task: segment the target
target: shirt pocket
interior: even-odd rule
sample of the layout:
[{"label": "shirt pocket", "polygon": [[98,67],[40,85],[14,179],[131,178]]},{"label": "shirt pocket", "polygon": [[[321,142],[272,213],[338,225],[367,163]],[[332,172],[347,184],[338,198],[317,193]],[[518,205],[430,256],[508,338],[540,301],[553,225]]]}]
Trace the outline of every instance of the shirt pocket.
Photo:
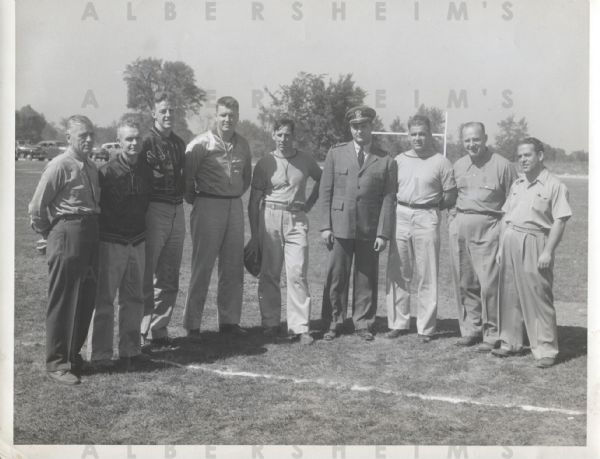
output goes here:
[{"label": "shirt pocket", "polygon": [[481,200],[486,201],[495,201],[495,196],[497,192],[497,186],[494,184],[481,184],[478,188],[478,193],[480,196]]},{"label": "shirt pocket", "polygon": [[542,193],[537,192],[533,198],[532,207],[535,210],[541,213],[545,213],[549,210],[551,206],[551,202],[550,197]]}]

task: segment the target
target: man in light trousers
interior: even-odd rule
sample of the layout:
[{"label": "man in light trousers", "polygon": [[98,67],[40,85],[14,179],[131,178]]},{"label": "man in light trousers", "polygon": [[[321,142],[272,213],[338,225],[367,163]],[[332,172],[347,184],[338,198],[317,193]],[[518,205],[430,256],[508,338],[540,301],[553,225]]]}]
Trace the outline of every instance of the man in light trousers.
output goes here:
[{"label": "man in light trousers", "polygon": [[145,214],[148,207],[152,184],[152,173],[146,163],[137,160],[142,144],[138,125],[132,119],[125,119],[118,128],[118,139],[121,149],[117,157],[111,159],[99,170],[100,184],[102,192],[101,199],[98,289],[91,336],[91,361],[95,368],[108,369],[114,367],[113,355],[114,303],[117,289],[119,294],[119,335],[118,354],[126,368],[144,361],[141,351],[140,330],[144,310],[143,282],[145,263]]},{"label": "man in light trousers", "polygon": [[144,343],[160,348],[172,348],[173,344],[167,330],[175,305],[179,287],[179,277],[185,233],[185,224],[183,204],[184,182],[183,174],[185,143],[173,131],[175,107],[170,95],[165,92],[157,92],[154,97],[155,102],[153,114],[154,124],[149,134],[144,140],[140,159],[149,166],[153,174],[153,189],[148,210],[146,214],[146,260],[144,280],[145,310],[141,331]]},{"label": "man in light trousers", "polygon": [[412,149],[397,156],[398,181],[395,237],[391,241],[388,263],[386,294],[389,332],[385,336],[393,339],[408,331],[410,324],[410,287],[412,279],[416,275],[417,285],[417,336],[422,343],[430,342],[436,328],[438,293],[438,271],[439,263],[441,210],[454,206],[456,198],[456,187],[452,166],[449,160],[435,151],[431,129],[430,121],[426,116],[416,115],[408,121],[409,133]]},{"label": "man in light trousers", "polygon": [[[307,238],[308,228],[307,214],[317,200],[321,170],[312,155],[293,149],[294,129],[294,120],[284,118],[275,122],[272,134],[277,149],[259,160],[254,169],[248,212],[252,237],[250,243],[251,250],[260,250],[262,258],[258,289],[259,303],[265,335],[277,339],[280,331],[281,309],[281,271],[285,260],[287,283],[287,326],[290,338],[299,339],[302,344],[312,344],[313,339],[309,332],[311,301],[307,277],[309,247]],[[310,196],[306,200],[306,184],[310,177],[314,182]]]},{"label": "man in light trousers", "polygon": [[239,326],[242,305],[244,268],[243,261],[244,231],[244,217],[241,197],[251,184],[251,154],[247,141],[235,131],[239,116],[239,103],[232,97],[226,96],[217,100],[215,128],[198,136],[188,144],[185,160],[185,200],[194,206],[190,216],[190,226],[192,241],[192,261],[190,282],[185,307],[183,325],[190,341],[200,341],[200,327],[211,276],[216,259],[219,258],[217,304],[219,328],[222,333],[241,335],[248,333]]}]

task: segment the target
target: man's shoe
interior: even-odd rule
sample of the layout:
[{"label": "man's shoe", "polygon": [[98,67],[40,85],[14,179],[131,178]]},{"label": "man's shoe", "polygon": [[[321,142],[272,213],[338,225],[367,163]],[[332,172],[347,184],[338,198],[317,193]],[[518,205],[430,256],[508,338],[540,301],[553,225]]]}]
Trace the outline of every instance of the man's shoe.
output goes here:
[{"label": "man's shoe", "polygon": [[248,331],[242,328],[237,324],[223,324],[219,326],[219,332],[225,334],[229,334],[239,336],[244,336],[248,335]]},{"label": "man's shoe", "polygon": [[373,341],[374,339],[374,335],[367,329],[361,329],[356,331],[356,334],[365,341]]},{"label": "man's shoe", "polygon": [[464,336],[458,339],[455,344],[458,346],[465,347],[469,347],[482,342],[482,338],[483,337],[471,335],[473,336]]},{"label": "man's shoe", "polygon": [[503,358],[513,356],[519,356],[523,354],[523,351],[513,351],[505,347],[501,347],[491,350],[491,354],[497,357]]},{"label": "man's shoe", "polygon": [[429,335],[425,335],[419,334],[417,335],[417,339],[420,343],[424,344],[429,343],[432,339],[433,338]]},{"label": "man's shoe", "polygon": [[556,360],[555,358],[547,357],[543,357],[545,358],[537,359],[535,365],[535,366],[539,368],[548,368],[556,364]]},{"label": "man's shoe", "polygon": [[312,345],[314,341],[314,338],[310,335],[311,334],[307,332],[305,333],[300,334],[300,338],[299,340],[300,344],[305,345]]},{"label": "man's shoe", "polygon": [[85,363],[80,353],[79,353],[74,356],[72,361],[71,362],[71,372],[77,376],[81,376],[82,371],[83,372],[85,365]]},{"label": "man's shoe", "polygon": [[81,379],[70,371],[66,370],[57,370],[55,371],[48,371],[47,374],[50,379],[60,384],[67,385],[76,385],[81,383]]},{"label": "man's shoe", "polygon": [[132,369],[136,369],[149,363],[152,359],[147,355],[142,353],[134,356],[124,357],[120,357],[119,362],[120,366],[128,370]]},{"label": "man's shoe", "polygon": [[332,341],[339,336],[339,332],[336,330],[328,330],[328,331],[324,333],[323,338],[324,341]]},{"label": "man's shoe", "polygon": [[166,336],[159,338],[155,338],[151,340],[151,345],[153,349],[158,350],[175,350],[179,348],[170,337]]},{"label": "man's shoe", "polygon": [[111,359],[100,359],[98,360],[93,360],[92,359],[91,364],[94,370],[99,371],[109,371],[115,368],[115,362]]},{"label": "man's shoe", "polygon": [[278,337],[280,334],[280,327],[276,326],[268,326],[270,327],[265,327],[263,330],[263,336],[266,338],[272,339]]},{"label": "man's shoe", "polygon": [[408,331],[409,330],[401,329],[392,329],[384,334],[385,339],[395,339],[407,333]]},{"label": "man's shoe", "polygon": [[487,342],[483,342],[476,348],[477,352],[482,353],[487,353],[492,351],[496,347],[492,344]]},{"label": "man's shoe", "polygon": [[200,329],[191,329],[187,331],[186,340],[193,343],[197,343],[197,344],[201,343]]}]

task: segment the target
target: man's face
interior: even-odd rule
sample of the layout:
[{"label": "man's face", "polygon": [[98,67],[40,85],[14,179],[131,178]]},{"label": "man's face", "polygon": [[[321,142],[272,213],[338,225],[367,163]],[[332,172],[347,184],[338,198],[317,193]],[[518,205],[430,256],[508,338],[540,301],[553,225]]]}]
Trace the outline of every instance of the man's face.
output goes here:
[{"label": "man's face", "polygon": [[217,127],[219,132],[226,133],[233,133],[238,122],[239,116],[238,112],[234,110],[221,105],[217,105],[216,120]]},{"label": "man's face", "polygon": [[284,154],[288,153],[292,150],[293,144],[294,134],[290,126],[286,125],[283,125],[273,133],[273,139],[275,142],[277,150]]},{"label": "man's face", "polygon": [[481,158],[486,150],[485,147],[487,140],[487,136],[480,126],[474,125],[476,126],[468,126],[463,129],[463,146],[472,159],[477,159]]},{"label": "man's face", "polygon": [[372,125],[370,121],[365,121],[358,123],[350,123],[350,129],[351,133],[354,140],[357,144],[362,146],[367,145],[371,143],[372,135]]},{"label": "man's face", "polygon": [[74,151],[78,154],[90,155],[94,144],[94,139],[95,135],[92,127],[85,124],[76,123],[69,129],[66,136],[68,143]]},{"label": "man's face", "polygon": [[121,154],[124,160],[130,164],[135,164],[142,147],[141,139],[139,131],[136,127],[128,126],[124,126],[119,129],[118,136],[118,140],[121,146]]},{"label": "man's face", "polygon": [[422,125],[414,125],[410,127],[409,132],[410,139],[413,150],[418,153],[426,150],[430,147],[431,143],[431,135],[427,127]]},{"label": "man's face", "polygon": [[154,110],[152,114],[157,128],[162,131],[168,131],[173,129],[173,123],[174,109],[172,105],[169,101],[165,100],[155,104]]},{"label": "man's face", "polygon": [[523,144],[518,146],[517,151],[517,159],[524,173],[527,174],[535,171],[542,166],[543,152],[536,152],[533,144]]}]

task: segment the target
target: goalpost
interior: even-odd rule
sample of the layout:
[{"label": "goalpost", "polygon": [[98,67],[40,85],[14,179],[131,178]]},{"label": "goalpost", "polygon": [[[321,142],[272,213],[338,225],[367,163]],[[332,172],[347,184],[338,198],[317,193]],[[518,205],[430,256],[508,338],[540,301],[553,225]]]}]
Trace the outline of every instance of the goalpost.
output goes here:
[{"label": "goalpost", "polygon": [[[444,121],[444,133],[432,133],[432,136],[437,137],[443,137],[443,156],[446,157],[447,155],[447,140],[448,118],[448,113],[446,110]],[[407,136],[410,134],[407,132],[393,132],[377,131],[373,131],[372,134],[377,135],[403,136]]]}]

